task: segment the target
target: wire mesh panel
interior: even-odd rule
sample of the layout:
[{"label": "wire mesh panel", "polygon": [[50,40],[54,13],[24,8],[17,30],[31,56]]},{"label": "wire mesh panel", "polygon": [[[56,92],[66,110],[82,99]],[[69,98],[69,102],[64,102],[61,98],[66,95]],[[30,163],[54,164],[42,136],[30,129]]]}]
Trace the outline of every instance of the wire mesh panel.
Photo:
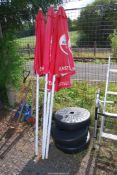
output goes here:
[{"label": "wire mesh panel", "polygon": [[111,42],[112,36],[114,32],[117,28],[116,22],[117,4],[111,4],[113,5],[109,5],[91,6],[91,5],[81,9],[75,9],[77,8],[66,10],[66,11],[68,18],[69,29],[73,48],[74,48],[74,56],[76,57],[89,58],[94,58],[103,59],[108,58],[109,54],[113,54],[111,47],[112,46]]},{"label": "wire mesh panel", "polygon": [[[74,80],[84,80],[94,82],[105,82],[106,79],[107,69],[108,64],[107,63],[101,64],[103,63],[97,63],[93,62],[95,63],[89,62],[90,63],[78,62],[76,60],[75,64],[76,62],[76,73],[73,77]],[[117,76],[116,74],[112,74],[110,77],[110,81],[114,83],[117,83]],[[110,66],[114,69],[117,69],[117,64],[113,61],[112,60],[112,65]]]},{"label": "wire mesh panel", "polygon": [[[111,55],[112,67],[117,68],[117,59],[116,48],[117,46],[114,45],[114,36],[117,36],[116,32],[117,26],[116,18],[117,14],[117,4],[112,3],[114,4],[106,5],[97,5],[93,6],[91,5],[86,7],[80,8],[65,9],[68,18],[69,34],[70,36],[73,53],[74,59],[76,62],[76,75],[72,78],[75,80],[82,80],[99,82],[101,81],[105,81],[106,77],[107,67],[107,63],[109,55]],[[20,35],[24,37],[17,36],[19,37],[16,41],[18,44],[18,50],[21,56],[26,59],[29,60],[29,65],[30,63],[30,59],[34,58],[35,37],[34,30],[34,26],[31,34],[31,36],[29,31],[21,31]],[[112,77],[112,81],[117,83],[117,78],[114,74]],[[69,1],[64,1],[64,4],[68,2]],[[80,1],[74,1],[77,3]],[[31,64],[32,66],[32,62],[31,60]]]}]

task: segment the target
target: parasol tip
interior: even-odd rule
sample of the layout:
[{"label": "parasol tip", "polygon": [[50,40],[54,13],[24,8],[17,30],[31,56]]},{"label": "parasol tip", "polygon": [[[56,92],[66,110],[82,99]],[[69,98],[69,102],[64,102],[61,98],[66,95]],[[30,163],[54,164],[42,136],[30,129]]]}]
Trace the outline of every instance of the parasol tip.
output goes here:
[{"label": "parasol tip", "polygon": [[50,7],[54,7],[54,4],[51,4]]},{"label": "parasol tip", "polygon": [[60,4],[58,5],[58,9],[63,6]]},{"label": "parasol tip", "polygon": [[41,6],[39,9],[40,10],[42,10]]}]

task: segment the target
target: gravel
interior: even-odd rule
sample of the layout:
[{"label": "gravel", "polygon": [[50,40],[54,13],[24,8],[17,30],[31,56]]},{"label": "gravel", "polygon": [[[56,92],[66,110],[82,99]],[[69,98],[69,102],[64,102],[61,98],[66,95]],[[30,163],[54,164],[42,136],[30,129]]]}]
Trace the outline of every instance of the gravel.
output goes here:
[{"label": "gravel", "polygon": [[[94,170],[95,171],[95,175],[100,175],[98,174],[110,175],[117,174],[117,154],[116,143],[111,145],[111,143],[105,142],[104,147],[101,147],[100,151],[100,155],[95,152],[96,151],[92,149],[93,142],[92,138],[88,149],[80,153],[72,155],[69,155],[62,152],[55,147],[53,142],[51,139],[50,147],[49,156],[48,160],[42,160],[40,159],[36,162],[34,162],[34,128],[32,127],[27,126],[27,125],[21,128],[25,130],[22,132],[17,132],[17,130],[14,130],[9,123],[9,116],[7,119],[3,119],[0,123],[0,175],[93,175]],[[41,142],[38,143],[40,143],[39,148],[40,152],[41,150]],[[106,159],[106,164],[102,163],[103,161],[104,163]]]},{"label": "gravel", "polygon": [[[0,134],[0,145],[0,175],[49,175],[53,174],[70,175],[74,175],[78,172],[80,165],[82,159],[86,153],[86,150],[82,153],[71,155],[66,154],[62,152],[55,147],[51,139],[50,147],[49,156],[48,160],[41,160],[41,159],[36,162],[34,162],[34,127],[24,126],[21,128],[25,131],[19,132],[12,127],[9,127],[8,122],[8,118],[6,122],[6,120],[2,120],[2,122],[0,122],[0,128],[2,128]],[[41,141],[39,148],[41,152]],[[6,133],[3,138],[2,137],[4,133]]]}]

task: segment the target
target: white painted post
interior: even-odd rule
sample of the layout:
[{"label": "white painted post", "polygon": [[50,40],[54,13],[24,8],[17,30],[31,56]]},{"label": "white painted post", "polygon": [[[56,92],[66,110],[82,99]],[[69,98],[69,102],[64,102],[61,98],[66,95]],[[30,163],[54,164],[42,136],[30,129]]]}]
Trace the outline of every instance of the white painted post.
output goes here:
[{"label": "white painted post", "polygon": [[48,74],[46,74],[45,77],[45,84],[44,97],[44,104],[43,117],[43,127],[42,140],[42,159],[44,159],[44,154],[45,150],[44,152],[45,148],[44,149],[45,145],[45,143],[44,145],[46,134],[46,124],[47,120],[46,122],[47,118],[47,90],[48,78]]},{"label": "white painted post", "polygon": [[48,159],[49,145],[50,137],[51,127],[52,119],[53,105],[54,97],[55,87],[55,83],[56,77],[54,74],[52,84],[52,92],[50,106],[49,120],[48,127],[47,138],[47,142],[46,153],[45,158]]},{"label": "white painted post", "polygon": [[[109,55],[108,63],[107,74],[106,81],[105,94],[104,99],[104,103],[103,114],[105,112],[106,108],[107,94],[109,82],[110,66],[110,57]],[[101,136],[104,129],[104,124],[105,118],[103,115],[101,118],[101,126],[100,131],[99,144],[101,140]]]},{"label": "white painted post", "polygon": [[36,117],[35,130],[35,155],[38,156],[38,138],[39,140],[38,136],[39,124],[39,76],[37,73],[36,78]]}]

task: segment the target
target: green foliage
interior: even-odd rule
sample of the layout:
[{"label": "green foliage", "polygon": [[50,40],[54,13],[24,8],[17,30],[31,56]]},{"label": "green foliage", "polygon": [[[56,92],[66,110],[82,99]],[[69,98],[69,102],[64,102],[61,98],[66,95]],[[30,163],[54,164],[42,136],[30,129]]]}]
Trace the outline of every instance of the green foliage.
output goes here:
[{"label": "green foliage", "polygon": [[37,12],[39,8],[43,8],[42,9],[45,14],[47,12],[47,8],[51,5],[53,4],[55,7],[59,4],[60,4],[64,1],[60,0],[46,0],[48,1],[44,0],[29,0],[29,3],[32,4],[32,13],[34,17]]},{"label": "green foliage", "polygon": [[[88,109],[91,115],[91,125],[94,126],[95,107],[95,103],[96,95],[97,90],[100,89],[100,99],[103,100],[104,100],[105,87],[105,83],[98,83],[97,85],[92,83],[90,84],[87,82],[86,81],[82,82],[74,81],[72,88],[68,89],[64,89],[56,93],[55,96],[54,111],[56,111],[63,108],[68,107],[80,107]],[[115,105],[107,106],[107,111],[112,112],[113,110],[115,114],[117,112],[116,103]],[[116,92],[117,90],[117,86],[116,88],[115,83],[110,83],[109,89]],[[110,98],[106,100],[116,100],[116,97],[108,97]],[[109,129],[111,126],[112,125],[108,123],[108,124]],[[116,122],[114,125],[114,122],[112,126],[116,126]]]},{"label": "green foliage", "polygon": [[31,25],[33,28],[34,24],[35,16],[36,15],[39,8],[43,8],[41,9],[46,13],[48,6],[50,6],[50,4],[54,4],[56,6],[58,4],[62,3],[62,0],[50,0],[46,1],[40,0],[11,0],[11,3],[8,3],[9,1],[6,3],[1,3],[0,6],[0,21],[2,28],[3,34],[9,33],[7,32],[13,33],[18,30],[23,28],[24,27],[26,31],[26,27],[28,29],[30,29]]},{"label": "green foliage", "polygon": [[117,14],[117,0],[96,0],[96,1],[82,10],[81,13],[80,17],[78,19],[78,29],[81,34],[80,33],[80,37],[77,42],[78,46],[87,46],[94,47],[94,43],[96,43],[96,47],[108,47],[110,46],[110,42],[109,37],[110,33],[112,33],[114,29],[117,29],[117,22],[116,18]]},{"label": "green foliage", "polygon": [[96,88],[94,85],[94,87],[90,85],[86,82],[74,82],[73,85],[73,87],[69,89],[64,89],[56,93],[55,98],[55,109],[58,109],[71,106],[76,106],[83,107],[88,109],[93,105],[95,97]]},{"label": "green foliage", "polygon": [[[5,93],[6,93],[6,85],[13,85],[14,87],[18,87],[21,79],[23,64],[23,59],[22,61],[17,53],[16,48],[16,44],[12,39],[7,36],[4,38],[0,39],[0,91],[0,97],[3,98]],[[3,99],[2,99],[3,101],[5,100]]]},{"label": "green foliage", "polygon": [[117,55],[117,34],[116,29],[113,34],[110,35],[111,43],[113,56],[116,57]]},{"label": "green foliage", "polygon": [[77,29],[77,20],[71,20],[69,17],[68,19],[68,23],[69,31],[76,31]]},{"label": "green foliage", "polygon": [[94,118],[95,102],[96,86],[93,86],[89,84],[85,81],[83,82],[79,82],[75,81],[73,84],[72,88],[68,89],[64,89],[56,93],[55,96],[54,111],[56,111],[62,108],[69,107],[80,107],[85,108],[89,110],[91,114],[91,122],[93,125]]},{"label": "green foliage", "polygon": [[29,21],[31,18],[29,3],[27,0],[12,0],[10,4],[8,3],[2,3],[0,6],[0,21],[2,28],[3,34],[5,34],[9,32],[12,33],[17,30],[21,28],[23,26],[24,22],[25,21]]},{"label": "green foliage", "polygon": [[[84,81],[74,81],[72,87],[67,89],[63,89],[55,93],[54,104],[54,112],[63,108],[70,107],[80,107],[85,108],[88,110],[89,110],[91,117],[91,126],[94,126],[95,107],[96,93],[99,88],[100,90],[100,99],[103,100],[104,100],[105,90],[105,82],[99,83],[91,83]],[[44,86],[44,79],[41,79],[40,82],[40,104],[41,108],[43,105],[43,101],[44,91],[43,92]],[[117,104],[115,104],[108,107],[107,105],[107,111],[112,112],[113,110],[115,114],[117,111]],[[109,89],[116,92],[117,90],[117,86],[115,86],[115,83],[110,83]],[[110,128],[114,126],[115,126],[117,132],[117,126],[116,128],[117,123],[114,119],[113,123],[110,123],[108,122],[108,127]],[[116,100],[116,97],[112,97],[114,96],[110,97],[106,100]],[[106,120],[109,121],[108,119]]]}]

